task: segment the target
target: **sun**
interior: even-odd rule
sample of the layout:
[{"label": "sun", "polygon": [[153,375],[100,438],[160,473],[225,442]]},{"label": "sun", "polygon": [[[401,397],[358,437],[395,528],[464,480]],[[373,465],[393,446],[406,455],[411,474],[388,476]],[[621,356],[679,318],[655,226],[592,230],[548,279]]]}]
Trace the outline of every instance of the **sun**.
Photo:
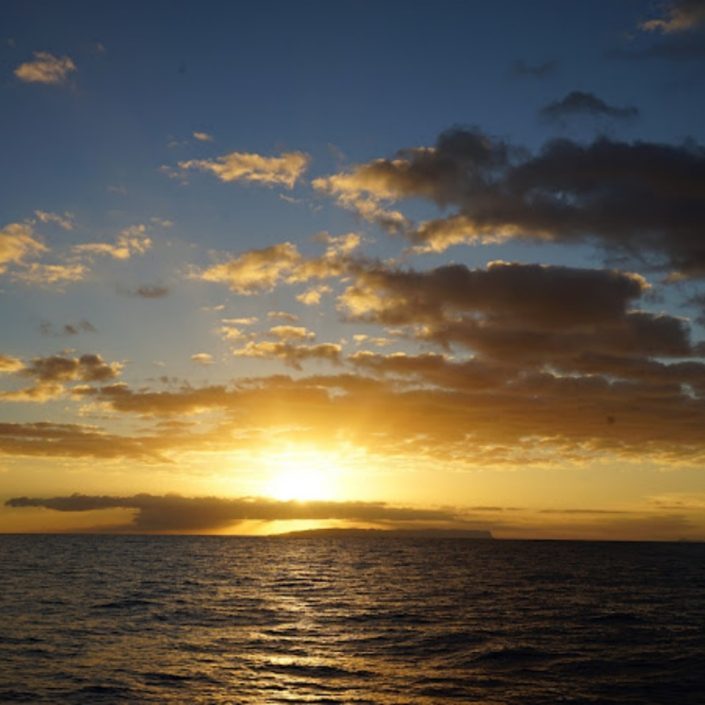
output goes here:
[{"label": "sun", "polygon": [[337,494],[337,484],[340,468],[334,454],[309,447],[293,446],[267,455],[266,461],[270,474],[265,483],[264,491],[266,495],[282,501],[296,500],[301,501],[326,500],[334,499]]}]

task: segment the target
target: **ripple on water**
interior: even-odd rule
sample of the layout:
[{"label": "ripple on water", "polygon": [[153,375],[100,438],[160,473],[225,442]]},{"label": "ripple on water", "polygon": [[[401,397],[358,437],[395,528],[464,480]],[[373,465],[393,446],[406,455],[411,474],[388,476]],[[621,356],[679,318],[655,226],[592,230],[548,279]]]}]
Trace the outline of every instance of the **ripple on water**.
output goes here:
[{"label": "ripple on water", "polygon": [[59,537],[1,536],[0,556],[3,560],[0,633],[0,703],[104,703],[246,705],[269,703],[322,703],[382,705],[464,703],[515,705],[702,705],[705,701],[705,629],[705,546],[682,545],[394,540],[355,540],[244,539],[217,537]]}]

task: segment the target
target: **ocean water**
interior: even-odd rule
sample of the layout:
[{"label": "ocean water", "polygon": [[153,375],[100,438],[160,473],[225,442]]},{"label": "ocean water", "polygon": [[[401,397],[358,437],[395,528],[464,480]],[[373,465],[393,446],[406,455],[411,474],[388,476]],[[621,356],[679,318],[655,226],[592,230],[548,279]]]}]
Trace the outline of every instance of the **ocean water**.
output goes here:
[{"label": "ocean water", "polygon": [[185,703],[433,704],[474,703],[485,705],[627,704],[702,705],[705,701],[705,544],[530,542],[392,538],[273,538],[61,536],[0,536],[0,703]]}]

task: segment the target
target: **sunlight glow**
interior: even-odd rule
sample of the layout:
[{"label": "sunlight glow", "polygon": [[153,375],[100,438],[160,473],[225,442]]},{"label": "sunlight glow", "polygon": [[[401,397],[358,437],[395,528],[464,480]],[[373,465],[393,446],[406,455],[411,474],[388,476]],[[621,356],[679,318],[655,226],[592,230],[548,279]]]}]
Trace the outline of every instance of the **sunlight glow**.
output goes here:
[{"label": "sunlight glow", "polygon": [[302,501],[335,499],[338,494],[338,479],[341,469],[334,454],[311,447],[292,446],[281,451],[267,455],[266,462],[271,474],[265,484],[264,491],[266,495],[283,501],[296,500]]}]

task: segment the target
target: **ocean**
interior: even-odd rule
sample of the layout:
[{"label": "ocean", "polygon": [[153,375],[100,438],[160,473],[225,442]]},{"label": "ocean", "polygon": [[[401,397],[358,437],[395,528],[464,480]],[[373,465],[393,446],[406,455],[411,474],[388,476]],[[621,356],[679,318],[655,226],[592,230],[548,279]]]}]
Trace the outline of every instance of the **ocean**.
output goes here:
[{"label": "ocean", "polygon": [[273,538],[142,536],[0,535],[0,703],[270,704],[281,703],[386,705],[397,704],[571,705],[705,704],[705,544],[564,542],[360,537]]}]

